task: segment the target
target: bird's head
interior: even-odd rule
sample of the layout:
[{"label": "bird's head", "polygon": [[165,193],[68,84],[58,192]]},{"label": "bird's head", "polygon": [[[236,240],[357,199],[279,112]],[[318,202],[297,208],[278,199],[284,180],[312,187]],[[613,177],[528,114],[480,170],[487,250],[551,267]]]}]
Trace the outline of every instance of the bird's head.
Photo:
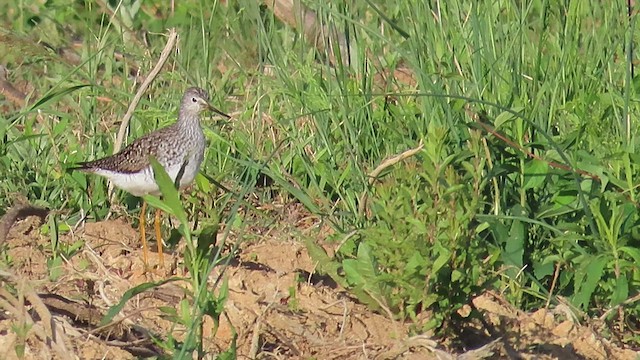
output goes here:
[{"label": "bird's head", "polygon": [[215,108],[209,104],[209,98],[208,94],[204,89],[193,87],[186,90],[182,100],[182,110],[188,113],[196,115],[200,113],[205,110],[209,110],[222,116],[228,119],[230,116]]}]

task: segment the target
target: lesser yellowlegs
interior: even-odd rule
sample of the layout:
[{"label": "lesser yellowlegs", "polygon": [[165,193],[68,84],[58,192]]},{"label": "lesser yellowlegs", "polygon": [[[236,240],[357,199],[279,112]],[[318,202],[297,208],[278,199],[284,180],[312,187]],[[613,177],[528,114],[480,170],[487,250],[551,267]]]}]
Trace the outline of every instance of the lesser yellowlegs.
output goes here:
[{"label": "lesser yellowlegs", "polygon": [[[208,95],[205,90],[193,87],[185,91],[179,111],[177,122],[171,125],[142,136],[114,155],[92,161],[80,163],[74,169],[106,177],[116,186],[136,196],[151,194],[158,195],[160,190],[154,178],[153,170],[150,163],[150,156],[154,157],[164,168],[174,183],[178,183],[180,188],[188,186],[194,179],[198,172],[204,156],[205,138],[200,123],[200,115],[203,110],[210,110],[226,118],[230,117],[208,103]],[[140,211],[139,224],[143,249],[143,259],[146,268],[148,261],[145,222],[146,203],[143,199],[142,207]],[[155,219],[155,230],[160,266],[164,265],[162,241],[160,227],[160,210],[156,208]]]}]

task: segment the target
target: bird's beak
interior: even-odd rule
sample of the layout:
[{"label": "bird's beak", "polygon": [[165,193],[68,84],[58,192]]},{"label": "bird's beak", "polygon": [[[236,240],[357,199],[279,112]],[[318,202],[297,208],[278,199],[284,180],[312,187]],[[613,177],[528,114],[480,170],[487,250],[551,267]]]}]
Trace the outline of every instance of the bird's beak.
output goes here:
[{"label": "bird's beak", "polygon": [[209,110],[227,119],[230,119],[231,117],[223,112],[214,107],[210,104],[207,103],[207,106]]}]

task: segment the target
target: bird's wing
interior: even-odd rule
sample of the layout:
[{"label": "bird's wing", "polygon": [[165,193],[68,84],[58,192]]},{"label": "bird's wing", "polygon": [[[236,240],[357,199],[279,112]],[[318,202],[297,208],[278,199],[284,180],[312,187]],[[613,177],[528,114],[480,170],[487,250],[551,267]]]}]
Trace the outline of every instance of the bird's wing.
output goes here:
[{"label": "bird's wing", "polygon": [[119,152],[113,155],[92,161],[82,163],[78,164],[78,170],[89,170],[100,169],[125,173],[137,173],[150,165],[150,156],[158,157],[158,153],[162,150],[158,138],[162,138],[163,128],[137,139]]}]

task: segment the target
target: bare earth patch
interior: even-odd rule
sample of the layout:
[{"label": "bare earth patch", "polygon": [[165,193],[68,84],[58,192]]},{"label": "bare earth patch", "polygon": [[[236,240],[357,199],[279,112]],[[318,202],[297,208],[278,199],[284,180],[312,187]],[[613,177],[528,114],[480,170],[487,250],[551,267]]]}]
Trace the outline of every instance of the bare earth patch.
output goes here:
[{"label": "bare earth patch", "polygon": [[[469,327],[482,340],[477,349],[466,352],[449,348],[447,339],[436,341],[426,336],[407,337],[409,325],[388,319],[385,315],[371,312],[328,279],[314,274],[314,265],[303,245],[281,232],[274,231],[250,244],[246,244],[225,275],[229,281],[230,294],[220,326],[214,334],[214,323],[209,318],[205,324],[205,349],[213,355],[230,347],[234,330],[237,334],[238,358],[287,359],[460,359],[512,357],[554,359],[635,359],[636,353],[619,347],[603,338],[591,327],[579,323],[560,308],[524,313],[512,307],[497,294],[488,292],[473,300],[473,305],[484,314],[485,328],[470,320]],[[47,260],[51,255],[50,238],[41,234],[37,218],[28,218],[13,225],[4,247],[13,264],[10,269],[1,269],[0,312],[0,354],[6,354],[5,359],[19,359],[16,350],[24,352],[24,359],[74,358],[83,359],[132,359],[138,357],[167,355],[165,351],[150,340],[150,334],[163,339],[169,334],[180,341],[184,333],[183,329],[161,316],[160,307],[175,307],[184,296],[183,283],[176,281],[142,294],[129,301],[114,324],[100,328],[99,322],[110,306],[116,304],[127,290],[142,283],[169,277],[157,270],[152,274],[144,274],[137,231],[120,219],[89,224],[76,233],[64,235],[60,240],[70,244],[82,239],[84,246],[76,255],[62,262],[61,276],[51,281]],[[173,276],[188,276],[181,267],[169,266]],[[157,254],[151,253],[150,263],[157,264]],[[168,264],[178,264],[175,254]]]}]

